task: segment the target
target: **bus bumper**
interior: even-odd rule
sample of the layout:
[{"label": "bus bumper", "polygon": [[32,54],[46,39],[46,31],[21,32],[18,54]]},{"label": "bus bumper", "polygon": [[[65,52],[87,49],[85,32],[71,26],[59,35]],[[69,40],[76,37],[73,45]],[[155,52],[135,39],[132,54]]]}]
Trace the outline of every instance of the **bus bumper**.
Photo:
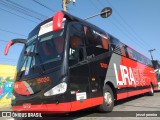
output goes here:
[{"label": "bus bumper", "polygon": [[24,104],[20,106],[12,106],[12,110],[14,111],[21,112],[36,112],[47,113],[45,114],[50,113],[65,113],[70,112],[71,108],[71,103],[66,103],[52,104],[47,104],[33,105],[26,103],[28,104]]}]

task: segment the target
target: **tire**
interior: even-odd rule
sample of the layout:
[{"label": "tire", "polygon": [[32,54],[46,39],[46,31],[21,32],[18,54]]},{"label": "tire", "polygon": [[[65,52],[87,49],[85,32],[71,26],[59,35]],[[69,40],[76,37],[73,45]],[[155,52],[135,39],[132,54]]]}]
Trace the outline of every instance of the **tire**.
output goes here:
[{"label": "tire", "polygon": [[152,83],[150,86],[150,93],[149,91],[148,96],[154,96],[154,89]]},{"label": "tire", "polygon": [[113,110],[114,104],[114,99],[113,92],[110,86],[109,85],[105,85],[103,91],[103,100],[104,98],[103,102],[104,101],[102,105],[98,106],[98,110],[101,112],[111,112]]}]

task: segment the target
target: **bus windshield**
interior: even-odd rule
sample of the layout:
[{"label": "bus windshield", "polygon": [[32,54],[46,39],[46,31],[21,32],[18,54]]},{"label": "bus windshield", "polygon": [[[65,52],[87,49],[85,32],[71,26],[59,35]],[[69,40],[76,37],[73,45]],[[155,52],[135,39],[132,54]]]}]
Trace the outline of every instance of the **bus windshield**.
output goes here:
[{"label": "bus windshield", "polygon": [[60,30],[55,32],[51,31],[45,33],[40,35],[40,29],[42,28],[38,28],[32,31],[30,34],[29,38],[20,55],[20,56],[17,67],[18,76],[26,76],[35,73],[39,72],[41,70],[36,70],[39,68],[44,71],[48,69],[51,69],[61,65],[62,63],[64,47],[64,25],[63,23],[63,28]]}]

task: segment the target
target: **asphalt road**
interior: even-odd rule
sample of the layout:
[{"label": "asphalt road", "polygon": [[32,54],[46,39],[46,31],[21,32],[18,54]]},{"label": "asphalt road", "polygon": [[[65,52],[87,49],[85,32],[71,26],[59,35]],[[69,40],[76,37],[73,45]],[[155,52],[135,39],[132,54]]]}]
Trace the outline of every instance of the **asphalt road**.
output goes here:
[{"label": "asphalt road", "polygon": [[[115,104],[115,108],[114,106],[113,112],[109,113],[99,113],[93,109],[89,109],[81,111],[75,112],[68,114],[62,116],[64,117],[60,117],[51,115],[47,115],[45,118],[45,120],[51,120],[55,119],[57,120],[61,119],[66,120],[73,120],[71,119],[80,120],[100,120],[98,119],[105,120],[129,120],[127,119],[136,120],[145,120],[143,119],[152,120],[160,120],[160,92],[156,92],[153,96],[140,95],[138,96],[129,98],[124,100],[118,101]],[[2,120],[13,120],[13,118],[0,118]],[[41,118],[37,118],[36,120],[38,120]],[[146,117],[146,116],[150,116],[151,117]],[[159,117],[156,117],[157,116]]]}]

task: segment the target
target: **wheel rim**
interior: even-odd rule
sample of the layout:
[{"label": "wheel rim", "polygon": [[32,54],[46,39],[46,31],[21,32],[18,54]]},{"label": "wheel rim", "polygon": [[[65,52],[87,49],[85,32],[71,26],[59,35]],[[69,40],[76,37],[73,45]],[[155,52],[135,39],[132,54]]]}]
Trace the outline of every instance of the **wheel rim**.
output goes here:
[{"label": "wheel rim", "polygon": [[111,105],[113,101],[112,100],[112,96],[109,92],[105,92],[104,95],[104,97],[105,103],[108,105],[106,106],[110,106]]}]

